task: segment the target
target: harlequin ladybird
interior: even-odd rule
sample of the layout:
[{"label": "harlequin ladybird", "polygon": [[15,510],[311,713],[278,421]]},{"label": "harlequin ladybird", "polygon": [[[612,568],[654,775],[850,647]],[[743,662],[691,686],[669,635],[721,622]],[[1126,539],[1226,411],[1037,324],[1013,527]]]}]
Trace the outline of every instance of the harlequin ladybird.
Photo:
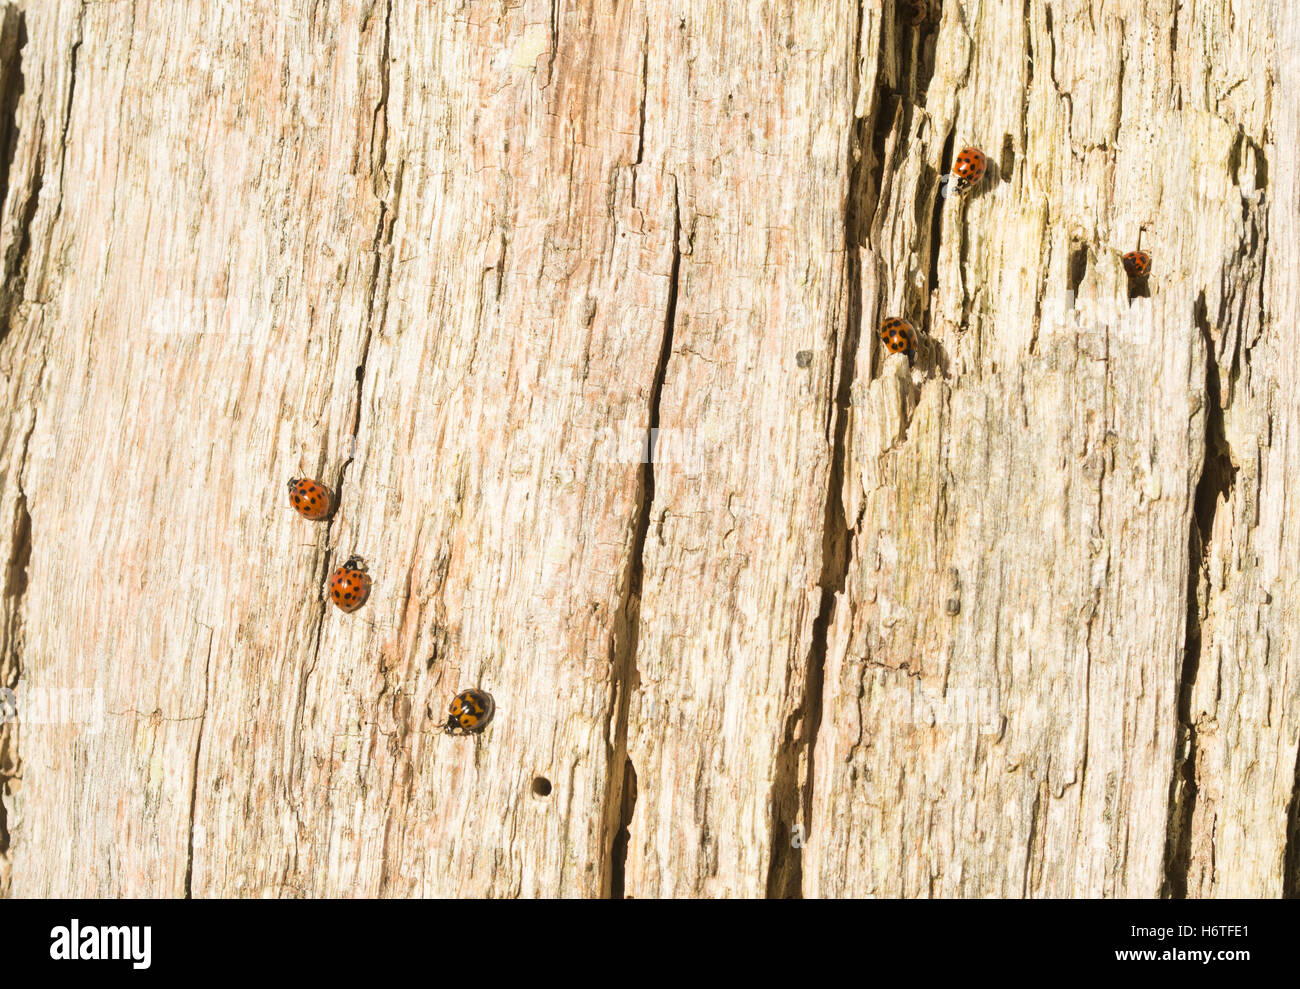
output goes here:
[{"label": "harlequin ladybird", "polygon": [[328,517],[332,503],[332,496],[328,488],[320,482],[304,478],[291,478],[288,483],[289,498],[292,506],[300,515],[310,520],[322,520]]},{"label": "harlequin ladybird", "polygon": [[492,719],[494,712],[494,702],[491,696],[482,690],[468,689],[456,694],[449,706],[449,716],[444,726],[444,733],[455,735],[467,735],[481,733]]},{"label": "harlequin ladybird", "polygon": [[367,599],[372,585],[372,580],[366,572],[366,565],[364,560],[354,555],[332,573],[329,583],[329,593],[334,604],[343,611],[350,613],[361,607]]},{"label": "harlequin ladybird", "polygon": [[914,335],[911,325],[904,320],[896,317],[891,317],[882,322],[879,332],[880,338],[886,349],[892,353],[904,353],[914,348]]},{"label": "harlequin ladybird", "polygon": [[928,6],[925,0],[904,0],[902,6],[904,18],[907,23],[914,26],[924,23],[928,17]]},{"label": "harlequin ladybird", "polygon": [[958,154],[952,170],[957,177],[956,187],[959,193],[964,195],[983,178],[987,168],[987,159],[983,152],[973,147],[966,147]]},{"label": "harlequin ladybird", "polygon": [[1150,271],[1151,261],[1150,255],[1146,252],[1140,251],[1132,251],[1122,255],[1122,262],[1128,276],[1134,279],[1147,277]]}]

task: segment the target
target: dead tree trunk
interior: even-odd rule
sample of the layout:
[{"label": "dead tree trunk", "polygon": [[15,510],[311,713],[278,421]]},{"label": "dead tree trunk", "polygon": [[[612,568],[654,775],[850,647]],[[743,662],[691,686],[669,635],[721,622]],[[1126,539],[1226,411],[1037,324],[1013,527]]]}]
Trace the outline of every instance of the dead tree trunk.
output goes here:
[{"label": "dead tree trunk", "polygon": [[[1300,179],[1295,164],[1300,22],[1284,1],[943,0],[920,26],[879,0],[798,0],[789,4],[567,0],[222,4],[52,2],[8,4],[0,33],[0,364],[7,400],[0,424],[0,687],[0,889],[15,895],[388,896],[1275,896],[1299,893],[1300,512],[1291,477],[1300,458]],[[482,737],[448,738],[439,731],[450,697],[467,685],[491,692],[497,715]],[[367,607],[347,616],[328,603],[327,574],[356,552],[376,581]],[[305,474],[331,485],[340,503],[330,522],[305,522],[286,505],[284,480]],[[990,173],[963,199],[944,178],[962,146],[984,149]],[[874,330],[887,315],[908,318],[920,333],[912,356],[886,354]],[[1127,280],[1119,256],[1140,247],[1154,258],[1147,282]]]}]

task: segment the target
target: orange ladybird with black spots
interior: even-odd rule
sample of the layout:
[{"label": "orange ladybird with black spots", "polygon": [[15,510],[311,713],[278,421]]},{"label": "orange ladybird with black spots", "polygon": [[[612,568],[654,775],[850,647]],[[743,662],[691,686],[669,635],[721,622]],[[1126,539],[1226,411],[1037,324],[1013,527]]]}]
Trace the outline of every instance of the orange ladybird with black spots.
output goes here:
[{"label": "orange ladybird with black spots", "polygon": [[354,555],[332,573],[329,582],[329,591],[331,599],[338,608],[347,613],[354,612],[365,603],[371,590],[372,582],[363,559]]},{"label": "orange ladybird with black spots", "polygon": [[455,696],[448,707],[449,715],[444,726],[444,733],[455,735],[464,735],[479,734],[486,728],[494,713],[494,703],[490,695],[483,691],[471,688],[462,691]]},{"label": "orange ladybird with black spots", "polygon": [[332,495],[328,488],[319,481],[305,478],[291,478],[288,483],[289,500],[292,507],[305,519],[316,521],[328,518],[332,505]]}]

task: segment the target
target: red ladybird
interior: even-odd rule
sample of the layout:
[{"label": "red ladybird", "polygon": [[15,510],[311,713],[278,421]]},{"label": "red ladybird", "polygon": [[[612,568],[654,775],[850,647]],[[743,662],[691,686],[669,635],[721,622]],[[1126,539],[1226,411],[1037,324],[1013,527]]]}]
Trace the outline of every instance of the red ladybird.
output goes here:
[{"label": "red ladybird", "polygon": [[291,478],[288,483],[289,498],[292,506],[300,515],[310,520],[323,520],[329,516],[333,500],[331,493],[327,487],[318,481],[304,478]]},{"label": "red ladybird", "polygon": [[952,170],[957,177],[956,187],[959,193],[964,195],[983,178],[987,168],[987,159],[983,152],[973,147],[966,147],[958,154]]},{"label": "red ladybird", "polygon": [[1128,276],[1132,279],[1138,279],[1147,277],[1150,271],[1151,263],[1150,255],[1143,251],[1132,251],[1122,255],[1122,262]]},{"label": "red ladybird", "polygon": [[904,0],[902,7],[905,23],[915,26],[922,24],[927,20],[929,12],[926,0]]},{"label": "red ladybird", "polygon": [[907,321],[896,317],[884,319],[880,327],[879,336],[886,349],[891,353],[904,353],[914,348],[915,337],[913,329]]},{"label": "red ladybird", "polygon": [[361,558],[354,555],[332,573],[329,583],[329,591],[333,603],[344,612],[353,612],[362,606],[367,599],[373,582],[366,571],[366,562]]}]

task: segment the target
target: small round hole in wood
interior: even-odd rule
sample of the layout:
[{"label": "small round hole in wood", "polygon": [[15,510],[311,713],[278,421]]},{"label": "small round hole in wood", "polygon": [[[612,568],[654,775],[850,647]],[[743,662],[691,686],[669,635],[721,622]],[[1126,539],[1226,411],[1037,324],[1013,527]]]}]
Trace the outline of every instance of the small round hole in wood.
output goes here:
[{"label": "small round hole in wood", "polygon": [[549,780],[544,777],[539,776],[534,778],[531,789],[533,794],[540,797],[546,797],[550,795],[552,791],[552,785]]}]

